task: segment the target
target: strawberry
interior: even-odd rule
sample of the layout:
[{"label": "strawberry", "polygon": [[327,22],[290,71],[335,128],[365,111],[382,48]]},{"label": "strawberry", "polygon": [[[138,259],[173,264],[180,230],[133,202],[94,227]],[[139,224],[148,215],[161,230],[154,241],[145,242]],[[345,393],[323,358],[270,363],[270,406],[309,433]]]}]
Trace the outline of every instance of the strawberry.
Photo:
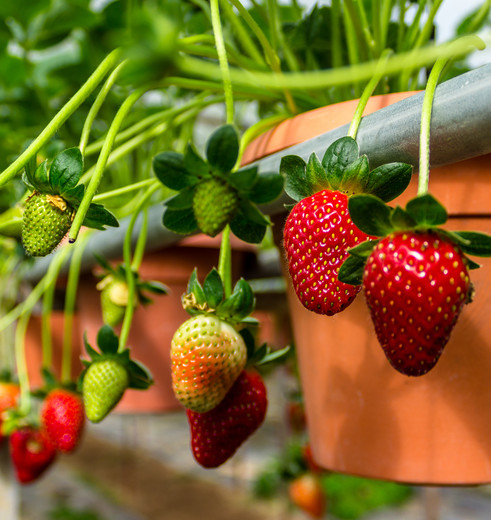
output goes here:
[{"label": "strawberry", "polygon": [[308,163],[298,156],[287,156],[282,158],[280,170],[286,177],[285,191],[296,202],[287,219],[284,230],[284,245],[292,284],[298,298],[304,307],[314,312],[330,316],[340,312],[350,305],[360,290],[360,287],[340,282],[338,278],[339,269],[348,256],[348,249],[366,241],[370,237],[353,223],[348,207],[348,199],[356,193],[372,193],[380,196],[385,200],[391,200],[405,189],[411,178],[411,166],[399,162],[383,165],[370,172],[367,156],[361,155],[356,141],[350,137],[344,137],[334,142],[327,150],[321,163],[315,154],[310,155]]},{"label": "strawberry", "polygon": [[301,303],[308,309],[320,314],[332,315],[342,311],[351,303],[361,288],[337,281],[338,270],[348,255],[348,249],[370,238],[353,224],[347,208],[348,196],[338,191],[322,190],[296,204],[289,215],[284,230],[284,244],[288,262],[288,266],[294,290]]},{"label": "strawberry", "polygon": [[101,421],[115,407],[122,397],[129,383],[129,375],[126,367],[116,359],[105,358],[99,361],[92,362],[84,375],[82,385],[83,400],[87,417],[92,422],[96,423]]},{"label": "strawberry", "polygon": [[238,196],[237,192],[233,187],[223,180],[216,177],[212,177],[197,184],[193,198],[193,210],[198,226],[203,233],[213,237],[217,235],[226,225],[235,213],[238,207]]},{"label": "strawberry", "polygon": [[187,408],[196,412],[205,412],[216,407],[225,396],[245,366],[247,359],[247,348],[241,335],[227,322],[211,314],[198,314],[182,324],[174,334],[171,344],[172,380],[174,393],[179,401]]},{"label": "strawberry", "polygon": [[267,409],[267,399],[266,388],[260,375],[254,371],[243,371],[225,397],[218,406],[211,410],[203,413],[195,412],[191,410],[186,411],[190,426],[192,451],[197,462],[205,468],[216,468],[228,460],[244,442],[262,423],[265,417]]},{"label": "strawberry", "polygon": [[41,418],[42,424],[51,441],[55,446],[57,450],[66,453],[71,453],[77,448],[84,428],[85,418],[83,403],[81,397],[77,394],[71,391],[59,388],[50,391],[44,400],[41,410]]},{"label": "strawberry", "polygon": [[6,413],[9,409],[16,408],[20,394],[20,389],[18,383],[4,381],[0,381],[0,441],[2,441],[5,437],[2,431],[2,425],[5,419]]},{"label": "strawberry", "polygon": [[288,484],[288,494],[292,503],[309,515],[314,518],[322,518],[325,513],[327,505],[326,495],[323,490],[319,477],[309,472],[301,475],[297,477]]},{"label": "strawberry", "polygon": [[391,234],[377,244],[367,261],[363,278],[363,286],[377,336],[386,356],[394,368],[405,375],[420,376],[432,369],[441,355],[459,315],[470,294],[470,282],[466,261],[459,247],[434,231],[400,231]]},{"label": "strawberry", "polygon": [[28,255],[37,257],[49,255],[60,242],[70,229],[74,213],[72,206],[62,197],[58,195],[45,194],[34,191],[26,202],[22,220],[22,240],[25,251]]},{"label": "strawberry", "polygon": [[29,483],[37,479],[54,461],[56,457],[56,448],[51,442],[45,431],[35,426],[24,426],[10,434],[10,450],[11,458],[16,474],[18,481],[23,484]]},{"label": "strawberry", "polygon": [[103,281],[105,283],[101,291],[101,304],[103,319],[104,323],[114,327],[122,322],[128,302],[128,285],[123,281],[112,280],[108,281],[109,276],[103,279],[96,287],[100,289]]}]

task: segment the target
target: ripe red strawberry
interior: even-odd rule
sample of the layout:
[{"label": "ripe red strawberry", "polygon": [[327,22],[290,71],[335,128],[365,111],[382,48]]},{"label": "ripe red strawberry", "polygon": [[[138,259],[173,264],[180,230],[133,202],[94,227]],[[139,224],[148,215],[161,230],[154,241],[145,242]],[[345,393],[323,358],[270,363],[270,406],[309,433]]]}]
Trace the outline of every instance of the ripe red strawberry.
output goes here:
[{"label": "ripe red strawberry", "polygon": [[187,410],[187,415],[190,426],[192,451],[197,462],[205,468],[216,468],[228,460],[251,434],[261,425],[265,417],[267,409],[267,397],[266,388],[260,375],[254,371],[242,371],[240,375],[226,396],[216,408],[204,413],[200,413]]},{"label": "ripe red strawberry", "polygon": [[43,430],[33,426],[25,426],[13,432],[10,436],[10,449],[11,459],[19,482],[25,484],[35,480],[53,463],[56,457],[56,449],[49,439],[47,435]]},{"label": "ripe red strawberry", "polygon": [[305,198],[295,205],[288,217],[284,231],[284,242],[290,274],[295,291],[302,304],[308,309],[320,314],[332,315],[345,309],[353,300],[361,288],[338,281],[338,270],[348,255],[347,250],[367,240],[369,236],[357,228],[351,220],[348,210],[348,197],[343,193],[326,189]]},{"label": "ripe red strawberry", "polygon": [[20,389],[18,384],[13,382],[6,382],[2,381],[0,384],[0,441],[6,437],[2,433],[2,425],[5,417],[5,413],[7,410],[15,408],[17,405],[20,393]]},{"label": "ripe red strawberry", "polygon": [[221,402],[245,366],[247,359],[247,349],[242,337],[230,324],[211,314],[199,314],[189,319],[180,326],[174,335],[171,344],[172,378],[174,392],[177,398],[186,408],[198,412],[205,412],[214,408]]},{"label": "ripe red strawberry", "polygon": [[327,503],[326,496],[322,488],[319,477],[309,472],[301,475],[289,483],[288,488],[288,495],[293,504],[314,518],[322,518],[325,514]]},{"label": "ripe red strawberry", "polygon": [[367,260],[363,277],[363,286],[378,339],[390,363],[400,372],[409,376],[419,376],[428,372],[437,362],[448,340],[463,306],[469,299],[470,281],[465,258],[459,248],[434,230],[420,232],[412,230],[392,233],[378,243]]},{"label": "ripe red strawberry", "polygon": [[66,453],[71,453],[77,448],[84,428],[85,418],[83,402],[80,396],[73,392],[60,388],[51,391],[44,400],[41,412],[41,419],[43,426],[51,441],[55,446],[57,450]]}]

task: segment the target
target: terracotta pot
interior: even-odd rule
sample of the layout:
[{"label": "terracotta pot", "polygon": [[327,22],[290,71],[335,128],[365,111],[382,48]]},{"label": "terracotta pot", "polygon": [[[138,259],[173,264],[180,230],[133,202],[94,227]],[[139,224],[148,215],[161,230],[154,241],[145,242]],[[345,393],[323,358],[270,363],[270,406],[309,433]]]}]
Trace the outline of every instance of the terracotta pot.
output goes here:
[{"label": "terracotta pot", "polygon": [[[156,280],[166,284],[171,292],[167,295],[152,295],[153,303],[147,306],[137,308],[131,327],[128,345],[131,349],[133,358],[148,367],[154,378],[154,383],[147,391],[128,390],[116,408],[115,412],[144,413],[154,413],[175,410],[181,408],[172,391],[169,349],[172,337],[179,325],[191,316],[182,309],[181,297],[186,291],[188,279],[196,265],[200,281],[218,262],[218,252],[219,240],[195,235],[181,241],[179,246],[169,247],[161,251],[146,255],[139,271],[143,279]],[[82,277],[78,292],[78,302],[80,333],[86,332],[90,344],[95,346],[97,333],[102,324],[102,319],[100,303],[100,293],[96,288],[98,279],[90,273]],[[247,257],[245,253],[251,250],[250,246],[233,240],[233,263],[235,271],[240,272]]]},{"label": "terracotta pot", "polygon": [[[32,315],[29,321],[25,338],[25,346],[26,360],[30,384],[32,388],[37,388],[43,385],[43,381],[41,372],[42,366],[42,352],[41,335],[42,321],[40,316],[36,315]],[[51,322],[53,353],[53,367],[56,377],[60,376],[62,358],[62,354],[64,319],[64,313],[59,311],[53,311],[50,318]],[[77,378],[82,368],[80,363],[81,347],[82,343],[79,333],[78,318],[75,314],[73,325],[72,346],[71,357],[72,375],[73,379]]]},{"label": "terracotta pot", "polygon": [[[489,381],[491,364],[491,259],[478,259],[483,267],[470,273],[476,290],[475,301],[464,309],[441,358],[435,368],[425,376],[412,378],[401,375],[389,365],[377,341],[363,295],[359,295],[353,304],[343,312],[332,317],[320,316],[305,309],[298,301],[291,287],[289,293],[292,326],[296,344],[311,443],[316,461],[326,468],[344,473],[417,484],[460,485],[491,483],[491,388]],[[451,215],[447,228],[491,232],[491,211],[489,205],[491,156],[485,156],[431,171],[430,191],[445,204]],[[397,202],[401,204],[416,194],[416,178],[414,183]],[[274,149],[260,148],[264,155],[278,150],[276,143]],[[352,104],[351,111],[340,124],[349,122],[354,109]],[[288,123],[299,134],[299,125]],[[306,139],[313,136],[308,124]],[[323,127],[322,132],[332,129]]]}]

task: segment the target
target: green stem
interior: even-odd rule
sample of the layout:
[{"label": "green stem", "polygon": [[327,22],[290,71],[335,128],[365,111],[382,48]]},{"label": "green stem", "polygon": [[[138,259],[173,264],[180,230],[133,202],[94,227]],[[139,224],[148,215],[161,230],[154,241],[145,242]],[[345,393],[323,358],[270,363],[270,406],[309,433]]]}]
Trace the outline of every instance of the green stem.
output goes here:
[{"label": "green stem", "polygon": [[108,72],[114,68],[120,57],[120,51],[116,50],[109,54],[106,58],[73,97],[65,104],[44,129],[22,154],[0,174],[0,186],[4,185],[14,177],[29,161],[45,145],[64,123],[76,110],[97,86]]},{"label": "green stem", "polygon": [[110,152],[111,152],[116,136],[125,117],[139,98],[147,91],[146,87],[135,90],[128,96],[118,111],[109,129],[98,159],[94,172],[87,187],[83,198],[73,220],[68,239],[70,243],[75,242],[88,210],[94,196],[97,190],[105,170]]},{"label": "green stem", "polygon": [[357,106],[347,134],[354,139],[356,139],[357,134],[366,105],[384,74],[387,61],[392,52],[392,51],[388,49],[383,52],[378,63],[373,76],[368,83],[361,96]]},{"label": "green stem", "polygon": [[226,111],[226,120],[228,124],[233,124],[234,120],[234,107],[232,83],[231,84],[230,72],[225,45],[220,17],[219,6],[219,0],[210,0],[210,4],[213,30],[218,55],[218,59],[221,72],[225,97]]},{"label": "green stem", "polygon": [[[123,247],[123,257],[126,273],[126,280],[128,287],[128,301],[119,338],[118,352],[122,352],[125,348],[127,343],[135,307],[135,279],[132,268],[131,246],[133,230],[138,216],[140,212],[152,195],[159,187],[155,185],[149,188],[142,197],[133,213],[125,235]],[[147,227],[142,227],[138,241],[140,242],[138,249],[144,249],[144,245],[146,240],[146,233]],[[142,254],[139,250],[138,255]]]},{"label": "green stem", "polygon": [[430,136],[431,116],[434,97],[436,88],[441,74],[448,60],[441,57],[434,65],[429,76],[425,91],[422,110],[420,136],[420,155],[418,181],[418,196],[428,193],[428,189],[430,169]]},{"label": "green stem", "polygon": [[111,90],[117,78],[121,71],[128,62],[125,60],[116,67],[109,76],[97,96],[89,111],[82,130],[79,147],[84,157],[86,148],[89,138],[93,123],[107,96]]},{"label": "green stem", "polygon": [[42,355],[42,368],[52,369],[53,356],[52,355],[53,349],[52,334],[51,321],[56,283],[57,277],[59,273],[59,269],[57,269],[56,276],[47,286],[43,296],[42,312],[41,317],[41,333]]},{"label": "green stem", "polygon": [[27,415],[30,409],[31,404],[30,385],[26,360],[25,345],[25,340],[27,328],[30,317],[30,313],[24,313],[18,320],[15,333],[15,357],[17,369],[17,376],[19,381],[20,393],[20,401],[19,412],[23,415]]},{"label": "green stem", "polygon": [[135,247],[133,255],[133,259],[131,265],[132,271],[138,271],[144,256],[147,236],[148,232],[148,211],[146,207],[142,213],[142,223],[140,228],[140,232]]},{"label": "green stem", "polygon": [[76,299],[83,255],[84,251],[92,232],[88,229],[80,238],[75,247],[71,260],[68,274],[65,298],[64,311],[63,346],[60,378],[62,383],[67,383],[71,381],[72,377],[72,349],[73,327]]},{"label": "green stem", "polygon": [[366,13],[362,1],[346,0],[344,2],[347,12],[352,23],[358,40],[358,47],[361,52],[361,56],[364,61],[370,57],[375,57],[374,40],[369,28],[370,24],[368,22]]},{"label": "green stem", "polygon": [[230,239],[230,229],[227,224],[222,233],[221,245],[220,249],[218,271],[223,283],[225,296],[226,297],[230,296],[232,292],[232,257]]},{"label": "green stem", "polygon": [[152,185],[159,185],[160,181],[154,178],[149,178],[123,187],[99,194],[93,197],[93,202],[98,203],[109,200],[114,197],[119,197]]}]

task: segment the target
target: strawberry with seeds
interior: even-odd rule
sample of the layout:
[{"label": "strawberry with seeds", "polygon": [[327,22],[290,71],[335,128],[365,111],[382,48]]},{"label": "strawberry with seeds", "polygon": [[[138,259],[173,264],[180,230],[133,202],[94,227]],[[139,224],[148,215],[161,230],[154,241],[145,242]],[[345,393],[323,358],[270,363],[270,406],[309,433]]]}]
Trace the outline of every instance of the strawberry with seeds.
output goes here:
[{"label": "strawberry with seeds", "polygon": [[411,166],[403,163],[392,163],[383,165],[370,172],[368,160],[365,155],[360,156],[358,144],[352,137],[344,137],[333,143],[327,150],[321,163],[315,154],[310,155],[308,163],[298,156],[287,156],[282,158],[280,170],[286,177],[285,190],[290,197],[298,202],[293,207],[287,219],[284,230],[284,244],[290,276],[296,293],[300,301],[307,309],[320,314],[333,315],[345,309],[353,300],[361,288],[338,281],[338,271],[348,254],[347,250],[371,238],[356,226],[351,219],[348,207],[349,197],[356,193],[372,193],[388,201],[404,191],[411,177]]},{"label": "strawberry with seeds", "polygon": [[384,238],[366,243],[351,250],[350,255],[339,272],[339,278],[347,283],[362,283],[377,337],[388,360],[395,369],[408,376],[421,376],[431,370],[438,361],[465,304],[471,302],[472,292],[469,269],[480,267],[465,255],[491,256],[491,237],[482,233],[468,232],[451,232],[439,228],[447,219],[446,209],[427,193],[409,201],[405,209],[388,207],[380,200],[372,196],[362,195],[351,198],[350,211],[355,222],[369,234]]}]

